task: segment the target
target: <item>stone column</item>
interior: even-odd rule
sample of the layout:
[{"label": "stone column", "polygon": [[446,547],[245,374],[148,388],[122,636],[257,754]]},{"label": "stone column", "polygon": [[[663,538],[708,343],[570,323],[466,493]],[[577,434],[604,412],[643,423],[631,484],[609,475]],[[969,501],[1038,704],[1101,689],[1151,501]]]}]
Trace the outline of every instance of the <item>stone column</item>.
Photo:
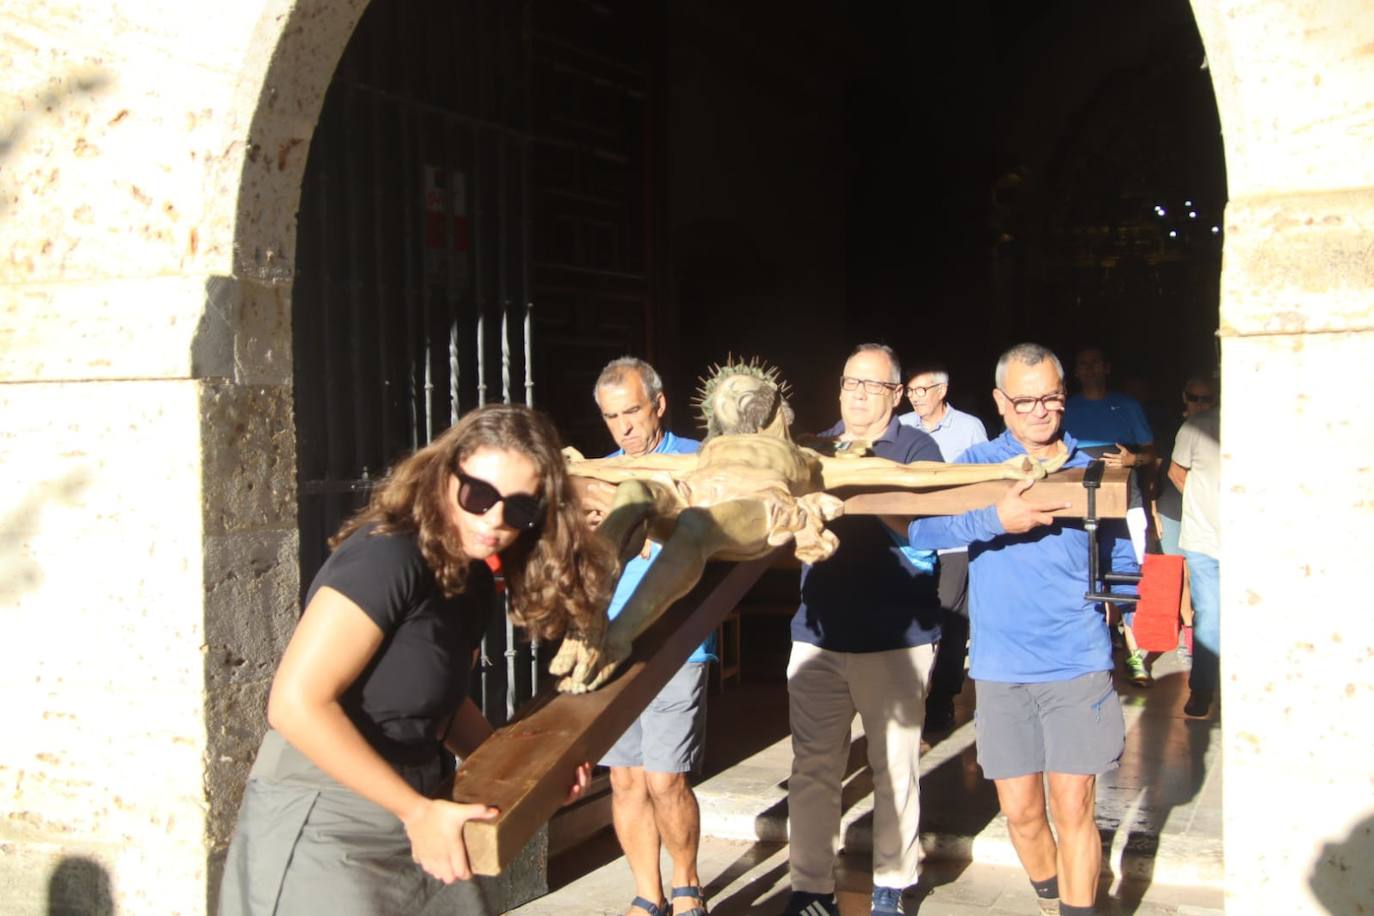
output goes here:
[{"label": "stone column", "polygon": [[1374,13],[1361,0],[1282,0],[1264,3],[1193,0],[1214,80],[1225,142],[1230,199],[1226,217],[1221,308],[1222,368],[1222,694],[1227,911],[1239,913],[1316,912],[1347,913],[1374,910],[1374,642],[1374,615],[1369,614],[1374,514],[1374,429],[1367,404],[1374,379]]}]

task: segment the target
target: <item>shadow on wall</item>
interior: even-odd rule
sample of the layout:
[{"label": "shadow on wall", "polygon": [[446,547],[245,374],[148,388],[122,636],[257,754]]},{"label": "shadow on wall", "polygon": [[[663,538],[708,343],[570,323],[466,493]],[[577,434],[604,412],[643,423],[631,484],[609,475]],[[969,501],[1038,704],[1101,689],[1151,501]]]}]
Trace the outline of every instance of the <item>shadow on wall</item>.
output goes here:
[{"label": "shadow on wall", "polygon": [[1374,815],[1369,815],[1355,825],[1343,841],[1326,843],[1314,864],[1308,880],[1314,894],[1327,913],[1334,915],[1374,911],[1374,873],[1369,866],[1374,860]]},{"label": "shadow on wall", "polygon": [[111,916],[115,913],[110,876],[103,866],[91,858],[79,857],[64,857],[54,869],[48,884],[47,916]]},{"label": "shadow on wall", "polygon": [[90,474],[83,469],[71,472],[58,479],[41,483],[34,487],[24,499],[0,521],[0,531],[21,536],[16,538],[6,538],[0,547],[0,606],[14,607],[24,593],[37,589],[44,579],[41,565],[24,552],[21,535],[37,530],[44,509],[53,505],[75,507],[80,504],[79,496],[90,482]]},{"label": "shadow on wall", "polygon": [[[111,77],[99,69],[81,69],[51,79],[38,88],[19,94],[12,113],[0,123],[0,160],[7,158],[12,148],[21,143],[35,121],[45,115],[53,115],[73,96],[93,94],[111,82]],[[9,195],[0,195],[0,213],[4,208],[4,202]],[[11,171],[10,180],[15,180]]]}]

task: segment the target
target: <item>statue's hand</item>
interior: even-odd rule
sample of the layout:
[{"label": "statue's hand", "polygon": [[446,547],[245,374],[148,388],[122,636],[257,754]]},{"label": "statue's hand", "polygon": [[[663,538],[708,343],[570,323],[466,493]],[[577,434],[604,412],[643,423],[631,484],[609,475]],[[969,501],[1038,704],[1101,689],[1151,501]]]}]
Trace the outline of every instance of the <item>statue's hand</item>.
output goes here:
[{"label": "statue's hand", "polygon": [[797,500],[800,526],[793,533],[795,555],[802,563],[813,564],[828,559],[839,546],[838,536],[824,527],[827,521],[833,520],[843,514],[843,501],[833,495],[820,492],[804,495]]},{"label": "statue's hand", "polygon": [[586,460],[584,455],[578,450],[571,446],[565,446],[562,450],[562,454],[568,463],[577,462]]}]

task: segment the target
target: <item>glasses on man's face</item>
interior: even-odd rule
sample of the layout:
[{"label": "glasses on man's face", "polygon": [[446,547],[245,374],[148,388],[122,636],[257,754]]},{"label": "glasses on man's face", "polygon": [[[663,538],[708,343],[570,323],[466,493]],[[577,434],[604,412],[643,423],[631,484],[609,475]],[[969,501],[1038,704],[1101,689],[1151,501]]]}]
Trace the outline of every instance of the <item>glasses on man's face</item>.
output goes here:
[{"label": "glasses on man's face", "polygon": [[476,515],[484,515],[498,503],[504,502],[503,520],[506,526],[515,529],[530,529],[538,524],[543,514],[542,500],[530,494],[512,494],[504,496],[490,483],[459,471],[455,473],[459,482],[458,503],[463,510]]},{"label": "glasses on man's face", "polygon": [[1014,397],[998,389],[1011,404],[1015,413],[1023,415],[1032,413],[1038,405],[1050,412],[1058,412],[1063,410],[1065,405],[1065,396],[1061,393],[1054,393],[1038,397]]},{"label": "glasses on man's face", "polygon": [[866,393],[873,395],[889,394],[901,387],[900,383],[886,382],[869,379],[860,379],[855,377],[845,376],[841,379],[842,391],[853,391],[861,385]]},{"label": "glasses on man's face", "polygon": [[1209,394],[1199,394],[1192,392],[1185,392],[1183,396],[1186,401],[1190,403],[1194,403],[1211,404],[1215,403],[1216,399],[1215,395]]},{"label": "glasses on man's face", "polygon": [[942,382],[938,382],[928,386],[912,386],[905,389],[910,397],[921,398],[941,387],[946,383]]}]

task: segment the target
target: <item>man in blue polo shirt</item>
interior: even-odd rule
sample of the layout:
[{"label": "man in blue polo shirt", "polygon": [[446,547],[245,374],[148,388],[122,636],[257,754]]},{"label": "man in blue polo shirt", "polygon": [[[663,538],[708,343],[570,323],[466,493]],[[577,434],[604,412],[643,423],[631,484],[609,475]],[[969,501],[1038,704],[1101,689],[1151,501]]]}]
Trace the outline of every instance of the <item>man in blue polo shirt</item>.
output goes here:
[{"label": "man in blue polo shirt", "polygon": [[[791,916],[839,914],[834,895],[835,844],[841,817],[841,783],[848,754],[851,723],[857,710],[862,721],[874,783],[872,914],[901,914],[901,893],[918,880],[919,836],[919,752],[926,693],[938,639],[940,611],[931,556],[913,557],[876,517],[840,517],[830,524],[841,545],[830,559],[802,571],[800,606],[792,622],[793,643],[788,669],[789,708],[794,761],[788,786],[790,880],[793,892],[785,912]],[[864,344],[855,350],[844,366],[839,393],[841,422],[820,434],[827,439],[868,442],[877,456],[903,463],[941,460],[939,448],[928,434],[899,423],[893,414],[902,397],[901,370],[894,353],[882,344]]]},{"label": "man in blue polo shirt", "polygon": [[[704,912],[705,902],[698,874],[699,808],[687,774],[699,770],[703,756],[706,709],[705,692],[709,664],[714,658],[714,635],[698,649],[599,763],[610,768],[613,825],[635,881],[636,895],[627,912],[636,916]],[[646,362],[631,356],[610,361],[597,379],[593,393],[608,430],[619,447],[607,457],[656,453],[696,453],[701,447],[699,441],[676,436],[662,425],[667,406],[660,375]],[[607,612],[613,619],[626,604],[661,548],[649,542],[644,555],[627,562]],[[660,849],[666,847],[672,862],[671,896],[665,902],[660,865]]]},{"label": "man in blue polo shirt", "polygon": [[[938,576],[942,634],[927,696],[925,730],[928,734],[948,730],[955,724],[954,699],[962,692],[968,639],[967,598],[968,562],[965,547],[939,551]],[[934,362],[925,362],[908,371],[906,392],[914,412],[900,416],[899,421],[929,434],[939,447],[943,461],[952,462],[969,447],[988,441],[985,426],[977,417],[957,409],[948,402],[949,376],[944,366]]]},{"label": "man in blue polo shirt", "polygon": [[[1112,679],[1111,641],[1102,611],[1084,597],[1088,582],[1088,537],[1080,521],[1056,519],[1049,513],[1066,505],[1043,505],[1026,482],[1014,485],[997,505],[950,517],[923,518],[910,523],[907,534],[912,548],[936,549],[968,545],[970,565],[971,675],[977,687],[977,757],[986,777],[994,780],[1012,842],[1046,912],[1077,916],[1093,912],[1102,847],[1095,819],[1095,777],[1117,765],[1124,747],[1124,722]],[[1029,342],[1007,350],[996,365],[994,398],[1008,429],[998,438],[964,451],[958,463],[994,463],[1024,454],[1043,461],[1064,457],[1066,467],[1084,467],[1090,459],[1060,427],[1065,402],[1063,368],[1053,352]],[[1132,572],[1138,568],[1124,525],[1102,524],[1101,545],[1114,572]],[[1055,828],[1052,834],[1046,812],[1046,773]]]}]

